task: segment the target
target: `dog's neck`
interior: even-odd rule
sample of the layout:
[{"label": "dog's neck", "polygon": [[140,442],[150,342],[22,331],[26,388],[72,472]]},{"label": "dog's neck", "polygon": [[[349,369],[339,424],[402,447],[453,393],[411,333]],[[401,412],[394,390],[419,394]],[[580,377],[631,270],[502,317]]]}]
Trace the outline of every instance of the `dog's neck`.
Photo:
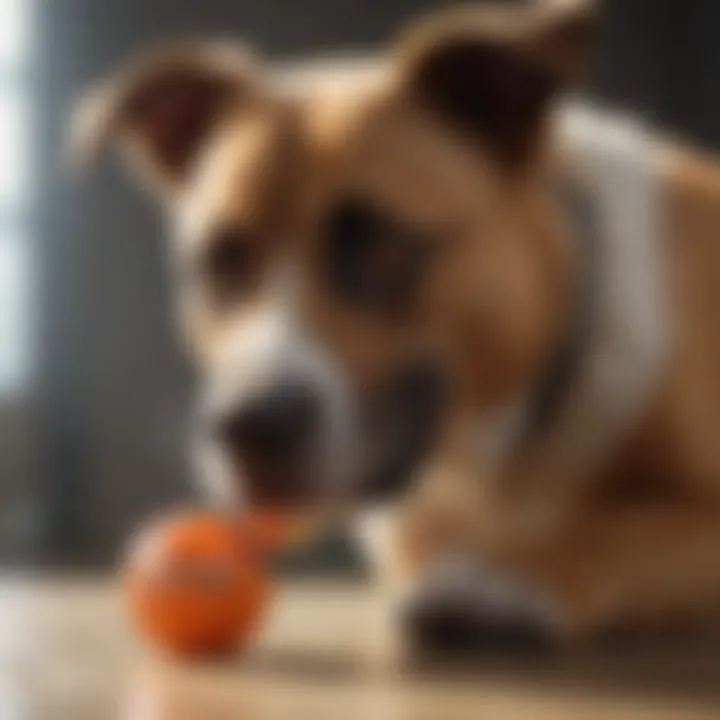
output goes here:
[{"label": "dog's neck", "polygon": [[567,219],[570,251],[573,256],[573,294],[568,299],[567,312],[563,331],[555,349],[526,402],[523,422],[519,424],[515,450],[519,455],[535,443],[540,442],[570,399],[574,383],[592,346],[594,330],[599,313],[600,285],[600,224],[596,204],[587,188],[573,178],[564,178],[558,191]]},{"label": "dog's neck", "polygon": [[[490,456],[506,473],[516,457],[516,439],[528,426],[528,419],[554,357],[562,363],[563,343],[574,331],[568,320],[583,301],[582,285],[591,280],[571,258],[579,259],[578,242],[585,243],[592,232],[595,293],[593,309],[582,332],[581,347],[573,349],[552,403],[552,413],[540,415],[542,434],[533,429],[537,441],[522,450],[519,476],[549,492],[538,476],[559,478],[553,484],[561,496],[582,492],[588,480],[596,475],[600,464],[611,461],[616,448],[648,406],[658,388],[668,354],[668,331],[666,325],[663,229],[657,220],[663,216],[658,204],[659,155],[653,133],[638,123],[579,106],[568,106],[558,122],[571,158],[570,168],[582,177],[583,188],[589,188],[594,218],[592,228],[581,218],[572,221],[572,209],[564,204],[567,231],[565,249],[566,291],[555,296],[562,302],[545,306],[555,308],[555,324],[536,340],[540,347],[552,347],[551,354],[537,360],[521,380],[490,413],[483,414],[475,436],[481,454]],[[556,252],[564,246],[554,244]]]},{"label": "dog's neck", "polygon": [[583,279],[577,253],[572,219],[568,217],[565,200],[555,189],[566,181],[561,179],[562,168],[550,169],[545,166],[527,174],[527,179],[510,183],[498,202],[498,214],[507,220],[492,248],[487,250],[485,266],[477,269],[478,283],[488,294],[484,299],[480,315],[470,319],[465,337],[463,377],[466,383],[461,395],[475,408],[489,415],[500,412],[517,398],[526,397],[540,384],[568,331],[568,318],[572,314]]}]

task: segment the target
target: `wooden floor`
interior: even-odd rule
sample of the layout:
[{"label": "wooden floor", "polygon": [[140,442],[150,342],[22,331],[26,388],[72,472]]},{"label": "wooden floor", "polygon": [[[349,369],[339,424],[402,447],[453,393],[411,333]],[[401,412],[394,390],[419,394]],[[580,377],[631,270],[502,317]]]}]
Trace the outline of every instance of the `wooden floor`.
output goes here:
[{"label": "wooden floor", "polygon": [[379,641],[376,603],[371,592],[359,587],[297,586],[282,590],[268,629],[252,652],[212,663],[192,665],[159,657],[139,643],[125,623],[114,585],[100,582],[22,582],[0,585],[0,720],[237,720],[361,720],[432,720],[479,719],[586,720],[609,718],[615,720],[720,718],[720,651],[714,648],[625,647],[555,658],[518,661],[485,660],[471,665],[406,665],[385,654]]}]

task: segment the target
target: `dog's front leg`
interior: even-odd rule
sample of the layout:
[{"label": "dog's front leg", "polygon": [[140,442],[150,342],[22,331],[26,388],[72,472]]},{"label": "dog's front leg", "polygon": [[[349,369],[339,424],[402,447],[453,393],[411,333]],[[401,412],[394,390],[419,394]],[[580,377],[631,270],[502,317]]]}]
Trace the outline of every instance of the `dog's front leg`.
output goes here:
[{"label": "dog's front leg", "polygon": [[715,624],[720,616],[720,573],[717,560],[720,550],[720,523],[717,511],[711,503],[694,505],[589,507],[538,544],[491,549],[492,563],[485,563],[483,554],[439,558],[434,570],[427,573],[408,609],[407,622],[416,640],[442,648],[464,645],[475,649],[524,648],[567,642],[579,642],[625,627],[650,629],[710,619]]},{"label": "dog's front leg", "polygon": [[452,462],[436,462],[424,476],[414,492],[394,510],[367,515],[360,525],[361,542],[374,569],[385,605],[395,620],[393,632],[401,635],[400,646],[453,650],[468,646],[489,647],[530,647],[552,642],[562,631],[562,614],[552,598],[533,586],[506,561],[516,534],[508,532],[512,525],[493,496],[491,480],[477,477],[476,466],[461,463],[456,456]]},{"label": "dog's front leg", "polygon": [[[404,547],[408,539],[402,537],[408,518],[388,516],[369,519],[365,529],[365,541],[377,571],[383,612],[377,617],[383,638],[391,638],[394,650],[451,651],[479,648],[488,649],[531,649],[554,643],[561,636],[563,619],[552,598],[543,594],[520,574],[515,575],[510,566],[489,563],[481,549],[469,543],[464,547],[453,541],[443,548],[436,546],[422,559],[419,554],[428,552],[429,548],[416,545]],[[434,529],[427,528],[424,542],[436,542],[429,535]]]}]

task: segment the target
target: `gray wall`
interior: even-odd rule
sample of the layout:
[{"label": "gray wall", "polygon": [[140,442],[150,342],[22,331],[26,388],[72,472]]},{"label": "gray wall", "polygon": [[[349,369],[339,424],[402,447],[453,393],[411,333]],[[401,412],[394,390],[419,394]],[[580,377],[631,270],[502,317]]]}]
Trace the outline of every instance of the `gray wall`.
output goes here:
[{"label": "gray wall", "polygon": [[613,102],[641,110],[660,124],[691,138],[704,147],[720,149],[720,94],[717,90],[720,73],[720,3],[715,0],[602,0],[605,15],[602,60],[596,81],[596,91]]}]

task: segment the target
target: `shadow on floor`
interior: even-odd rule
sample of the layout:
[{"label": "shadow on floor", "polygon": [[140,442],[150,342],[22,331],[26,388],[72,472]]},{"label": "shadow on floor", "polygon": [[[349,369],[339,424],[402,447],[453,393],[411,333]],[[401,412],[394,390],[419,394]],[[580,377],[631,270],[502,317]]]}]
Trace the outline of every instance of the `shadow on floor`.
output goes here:
[{"label": "shadow on floor", "polygon": [[[521,688],[579,694],[598,693],[617,696],[674,700],[720,701],[720,634],[706,637],[684,636],[617,638],[589,649],[527,654],[477,653],[473,656],[430,656],[416,657],[397,668],[397,678],[405,683],[423,682],[450,689],[455,685],[467,687],[469,682],[512,686],[515,691]],[[250,660],[248,670],[279,678],[322,684],[331,683],[372,681],[380,675],[386,680],[387,669],[374,668],[355,655],[344,653],[278,650],[259,653]]]}]

